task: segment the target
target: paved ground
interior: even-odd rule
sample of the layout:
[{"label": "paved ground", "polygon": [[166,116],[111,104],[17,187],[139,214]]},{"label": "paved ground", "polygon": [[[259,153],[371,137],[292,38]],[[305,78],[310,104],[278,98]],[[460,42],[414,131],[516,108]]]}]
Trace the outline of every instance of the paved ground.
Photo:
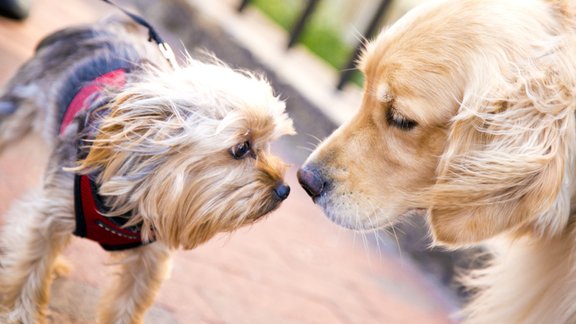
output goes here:
[{"label": "paved ground", "polygon": [[[300,155],[294,155],[296,143],[283,141],[276,149],[281,156],[295,164],[288,174],[288,180],[293,189],[290,197],[280,209],[264,221],[230,235],[222,235],[195,250],[176,253],[172,277],[164,284],[146,323],[427,323],[450,323],[447,313],[450,306],[446,299],[429,280],[415,269],[412,264],[388,249],[378,250],[361,235],[346,231],[327,221],[319,209],[314,206],[295,181],[295,171]],[[109,9],[87,0],[35,0],[31,18],[22,24],[0,19],[0,83],[4,83],[22,61],[29,56],[40,37],[48,32],[70,24],[90,22]],[[66,254],[75,268],[68,278],[56,281],[53,290],[51,323],[93,323],[95,301],[110,269],[105,265],[107,255],[94,243],[75,238]],[[36,137],[29,137],[5,152],[0,158],[0,215],[4,214],[10,203],[38,184],[46,159],[47,150]]]}]

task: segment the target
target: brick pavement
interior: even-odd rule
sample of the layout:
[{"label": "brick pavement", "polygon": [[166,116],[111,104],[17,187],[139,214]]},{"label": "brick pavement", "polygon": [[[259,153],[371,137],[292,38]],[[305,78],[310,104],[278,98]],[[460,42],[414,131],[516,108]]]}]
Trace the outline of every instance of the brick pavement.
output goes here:
[{"label": "brick pavement", "polygon": [[[410,263],[385,249],[379,252],[359,234],[348,232],[329,222],[296,184],[294,166],[288,172],[288,180],[293,189],[290,197],[279,210],[258,224],[229,235],[221,235],[193,251],[178,251],[175,256],[172,276],[162,287],[153,309],[147,318],[147,323],[422,323],[450,323],[446,312],[450,307],[441,293],[421,274]],[[92,21],[108,8],[86,0],[45,0],[34,2],[31,18],[22,24],[0,19],[0,83],[4,83],[20,62],[30,55],[38,39],[47,32],[69,24]],[[95,302],[110,270],[106,263],[106,254],[94,243],[75,238],[65,254],[75,268],[68,278],[57,280],[54,284],[51,323],[93,323]],[[0,158],[0,215],[4,214],[10,203],[32,187],[37,186],[46,161],[47,150],[36,137],[32,136],[6,151]],[[274,150],[290,161],[292,148],[285,145],[277,145]]]}]

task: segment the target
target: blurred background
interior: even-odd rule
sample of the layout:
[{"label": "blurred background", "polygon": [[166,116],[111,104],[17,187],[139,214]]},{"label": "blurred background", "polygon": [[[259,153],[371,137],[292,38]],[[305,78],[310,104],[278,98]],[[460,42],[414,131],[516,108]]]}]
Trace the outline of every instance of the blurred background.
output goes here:
[{"label": "blurred background", "polygon": [[[282,99],[286,100],[288,113],[294,120],[298,135],[282,139],[275,144],[274,151],[292,165],[286,177],[292,188],[291,195],[278,211],[252,227],[218,237],[192,251],[176,252],[172,276],[163,286],[153,308],[146,319],[147,323],[456,323],[456,312],[468,295],[454,281],[456,271],[473,266],[470,252],[449,252],[430,247],[429,235],[423,219],[415,218],[388,230],[375,233],[354,233],[330,223],[299,186],[295,178],[297,168],[318,143],[354,114],[361,102],[362,75],[355,71],[354,64],[363,41],[376,35],[384,26],[392,23],[413,7],[427,0],[164,0],[119,1],[119,4],[137,11],[159,29],[178,55],[188,50],[194,57],[198,50],[207,50],[235,68],[254,70],[266,75]],[[118,11],[98,0],[0,0],[0,84],[5,84],[9,78],[32,53],[38,41],[52,31],[72,25],[89,23]],[[54,283],[50,317],[51,323],[94,323],[97,300],[109,277],[106,254],[94,243],[75,238],[65,254],[75,267],[71,275]],[[31,188],[39,185],[49,152],[33,134],[0,155],[0,222],[12,202],[21,197]]]}]

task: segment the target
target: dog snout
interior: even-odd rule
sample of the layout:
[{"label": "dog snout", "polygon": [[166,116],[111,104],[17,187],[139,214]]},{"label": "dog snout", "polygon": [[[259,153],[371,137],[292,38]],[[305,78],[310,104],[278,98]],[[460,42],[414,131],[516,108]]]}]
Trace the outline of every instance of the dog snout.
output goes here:
[{"label": "dog snout", "polygon": [[326,183],[322,177],[317,169],[313,168],[304,167],[299,169],[297,173],[297,177],[300,184],[310,197],[314,199],[320,196],[325,191]]},{"label": "dog snout", "polygon": [[274,190],[275,195],[279,198],[279,199],[284,200],[289,196],[290,192],[290,188],[288,185],[281,183],[283,184],[279,184]]}]

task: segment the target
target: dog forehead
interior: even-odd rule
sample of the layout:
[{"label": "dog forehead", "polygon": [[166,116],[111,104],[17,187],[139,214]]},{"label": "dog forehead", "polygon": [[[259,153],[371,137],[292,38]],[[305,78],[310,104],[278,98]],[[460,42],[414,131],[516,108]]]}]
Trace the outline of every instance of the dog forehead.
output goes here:
[{"label": "dog forehead", "polygon": [[175,87],[179,87],[178,84],[190,91],[200,92],[203,96],[234,100],[239,100],[249,102],[265,100],[269,100],[274,97],[274,92],[271,86],[266,79],[257,74],[244,70],[236,70],[222,64],[200,62],[192,59],[186,66],[174,73],[169,74],[165,76],[173,81]]},{"label": "dog forehead", "polygon": [[233,133],[236,140],[248,140],[256,142],[268,142],[276,139],[284,135],[294,134],[293,123],[285,111],[285,103],[277,98],[273,97],[268,100],[244,101],[238,101],[231,104],[235,105],[222,119],[218,126],[218,130],[228,130],[224,133]]},{"label": "dog forehead", "polygon": [[[457,102],[461,99],[465,77],[458,59],[458,54],[453,51],[452,44],[441,35],[430,31],[424,23],[419,23],[418,19],[431,15],[430,10],[434,6],[424,6],[384,32],[367,46],[361,58],[359,67],[364,72],[366,81],[365,95],[374,97],[378,102],[385,103],[393,102],[395,107],[406,116],[416,120],[422,124],[433,124],[444,123],[456,112]],[[419,25],[417,30],[411,30],[415,25]]]},{"label": "dog forehead", "polygon": [[410,64],[401,64],[393,62],[388,62],[386,57],[380,57],[373,55],[366,59],[367,69],[365,75],[366,82],[364,94],[366,100],[364,105],[368,110],[381,109],[391,105],[406,117],[414,120],[423,125],[438,125],[446,123],[456,112],[460,95],[459,87],[455,84],[449,74],[439,74],[420,71]]},{"label": "dog forehead", "polygon": [[181,93],[186,93],[187,98],[191,102],[190,106],[195,108],[210,116],[220,120],[216,128],[217,133],[227,129],[227,135],[231,131],[239,137],[245,137],[246,132],[250,133],[252,137],[265,138],[267,140],[294,133],[292,122],[285,112],[285,102],[275,95],[273,88],[265,78],[249,71],[232,69],[225,65],[205,63],[191,59],[186,67],[175,73],[180,79],[167,75],[168,82],[178,89],[182,89]]}]

